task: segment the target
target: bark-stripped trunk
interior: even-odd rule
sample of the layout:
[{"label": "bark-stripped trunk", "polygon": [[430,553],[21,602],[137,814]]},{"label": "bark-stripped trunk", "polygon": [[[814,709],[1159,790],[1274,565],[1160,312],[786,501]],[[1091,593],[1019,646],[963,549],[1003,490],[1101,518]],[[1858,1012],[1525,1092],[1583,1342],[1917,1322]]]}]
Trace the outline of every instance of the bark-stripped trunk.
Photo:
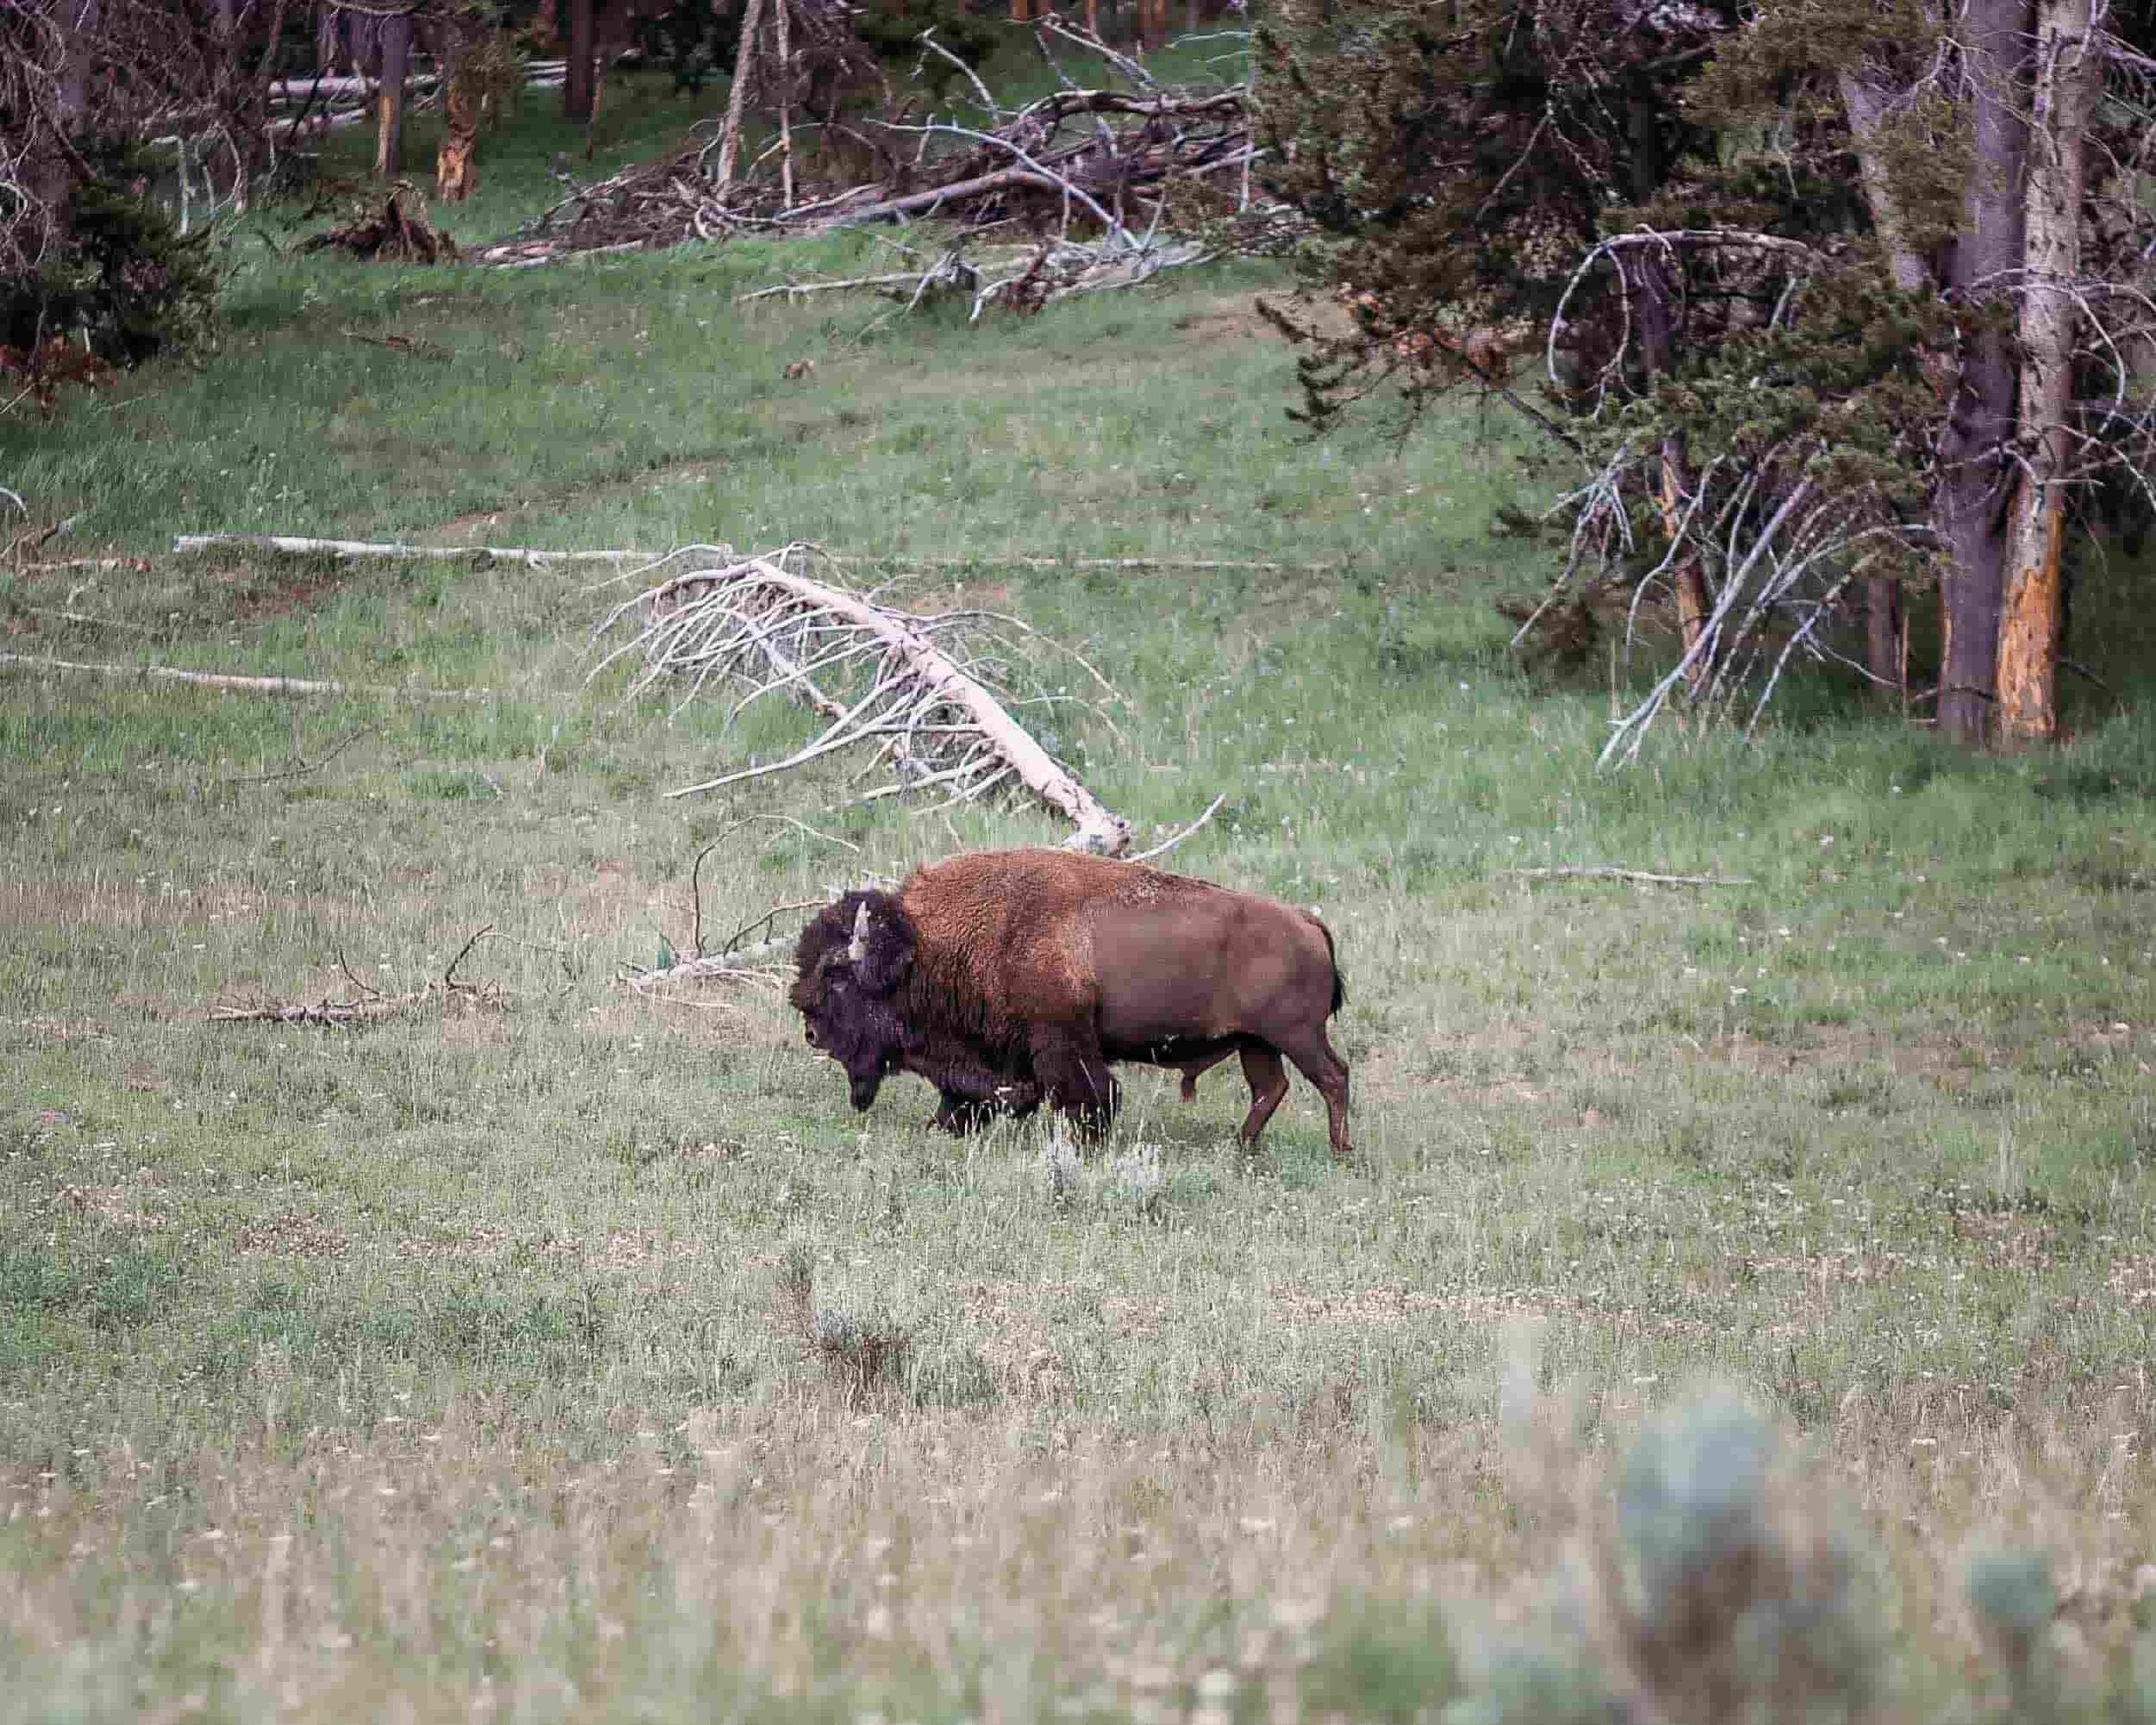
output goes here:
[{"label": "bark-stripped trunk", "polygon": [[567,17],[567,35],[563,117],[572,122],[589,123],[594,115],[596,41],[594,0],[564,0]]},{"label": "bark-stripped trunk", "polygon": [[413,16],[408,12],[383,16],[379,22],[379,92],[378,97],[378,135],[374,173],[379,179],[396,179],[401,169],[407,80],[414,31]]},{"label": "bark-stripped trunk", "polygon": [[2018,330],[2022,357],[2018,423],[2028,450],[2028,467],[2015,487],[2008,529],[2008,557],[1996,668],[1998,739],[2009,744],[2048,740],[2057,733],[2056,668],[2063,608],[2061,555],[2065,499],[2074,457],[2069,429],[2078,308],[2069,285],[2078,273],[2086,135],[2099,87],[2100,52],[2092,40],[2092,0],[2045,0],[2036,43],[2026,204],[2026,279]]},{"label": "bark-stripped trunk", "polygon": [[[1990,734],[2006,557],[2007,445],[2013,437],[2017,398],[2017,372],[2007,331],[1990,322],[1971,334],[1964,359],[1961,384],[1946,434],[1938,523],[1952,561],[1942,587],[1942,652],[1937,720],[1941,733],[1965,744],[1982,745]],[[2028,0],[1966,0],[1962,30],[1971,94],[1974,157],[1950,286],[1978,305],[1993,299],[2023,263],[2023,185],[2028,140],[2019,88],[2032,19]]]},{"label": "bark-stripped trunk", "polygon": [[462,66],[452,63],[443,81],[444,133],[437,151],[436,196],[442,201],[459,202],[467,198],[476,185],[476,151],[479,125],[479,101]]},{"label": "bark-stripped trunk", "polygon": [[[1893,100],[1890,91],[1870,71],[1850,70],[1839,74],[1840,92],[1858,157],[1860,176],[1876,232],[1885,252],[1892,280],[1903,292],[1915,292],[1930,285],[1930,273],[1908,237],[1907,220],[1897,198],[1877,136]],[[1890,577],[1873,576],[1865,581],[1867,669],[1879,687],[1906,696],[1906,624],[1899,582]]]},{"label": "bark-stripped trunk", "polygon": [[778,0],[774,19],[777,63],[777,97],[780,123],[780,156],[783,207],[791,208],[794,201],[794,185],[791,117],[795,92],[790,44],[788,0]]},{"label": "bark-stripped trunk", "polygon": [[717,180],[721,193],[730,185],[734,174],[748,90],[753,76],[755,35],[761,21],[762,0],[748,0],[739,39],[723,133]]}]

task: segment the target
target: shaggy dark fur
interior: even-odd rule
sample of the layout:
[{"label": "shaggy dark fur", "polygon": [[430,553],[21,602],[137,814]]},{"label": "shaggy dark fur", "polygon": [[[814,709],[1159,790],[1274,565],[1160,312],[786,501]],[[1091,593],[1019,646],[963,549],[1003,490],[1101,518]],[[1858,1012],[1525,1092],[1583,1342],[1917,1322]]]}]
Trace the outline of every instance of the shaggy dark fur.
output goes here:
[{"label": "shaggy dark fur", "polygon": [[915,872],[897,892],[850,892],[821,911],[799,938],[792,1002],[803,1013],[808,1042],[844,1066],[856,1108],[872,1106],[884,1076],[906,1070],[927,1078],[941,1095],[935,1124],[963,1133],[1000,1112],[1029,1114],[1044,1100],[1090,1132],[1106,1128],[1119,1098],[1110,1063],[1136,1061],[1180,1070],[1188,1099],[1198,1076],[1232,1054],[1240,1056],[1252,1099],[1240,1136],[1252,1145],[1288,1089],[1283,1056],[1324,1094],[1334,1154],[1347,1156],[1348,1069],[1327,1040],[1325,1022],[1345,1000],[1330,932],[1315,917],[1269,900],[1144,867],[1056,850],[971,853]]}]

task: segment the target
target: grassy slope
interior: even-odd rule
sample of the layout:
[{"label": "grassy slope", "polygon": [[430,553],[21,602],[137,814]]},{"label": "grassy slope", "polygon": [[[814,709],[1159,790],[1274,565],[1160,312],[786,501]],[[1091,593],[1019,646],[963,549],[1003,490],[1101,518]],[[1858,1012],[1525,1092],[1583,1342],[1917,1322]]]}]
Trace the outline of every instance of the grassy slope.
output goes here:
[{"label": "grassy slope", "polygon": [[[1882,1620],[1899,1631],[1913,1703],[1955,1678],[1937,1590],[1969,1530],[2019,1525],[2067,1556],[2096,1654],[2132,1628],[2119,1590],[2156,1534],[2140,1451],[2150,1427],[2156,850],[2149,723],[2086,712],[2077,746],[2023,761],[1971,761],[1820,704],[1752,747],[1665,734],[1640,771],[1594,775],[1605,694],[1531,690],[1506,665],[1487,594],[1534,583],[1540,554],[1483,536],[1493,507],[1538,493],[1461,419],[1394,447],[1373,427],[1312,448],[1282,421],[1288,364],[1249,313],[1262,273],[1237,268],[976,331],[934,315],[862,336],[874,307],[735,307],[733,292],[873,251],[862,239],[473,276],[248,257],[223,358],[0,441],[0,478],[129,553],[207,526],[590,545],[806,537],[857,552],[1138,554],[1343,561],[1338,580],[962,572],[962,586],[1081,649],[1130,699],[1056,736],[1106,800],[1151,829],[1231,799],[1179,865],[1323,906],[1342,938],[1362,1163],[1335,1170],[1301,1085],[1254,1163],[1232,1152],[1237,1084],[1217,1075],[1194,1111],[1141,1075],[1118,1139],[1058,1192],[1036,1135],[933,1140],[906,1084],[862,1120],[774,999],[753,992],[645,1005],[608,987],[613,966],[686,938],[688,862],[737,812],[830,808],[840,775],[682,806],[654,793],[799,730],[775,712],[737,737],[580,689],[579,643],[600,600],[574,573],[155,558],[148,574],[12,578],[11,649],[498,691],[481,703],[361,697],[304,705],[16,675],[0,684],[0,1490],[7,1497],[0,1714],[131,1715],[147,1705],[341,1716],[396,1694],[418,1714],[617,1712],[1165,1718],[1227,1670],[1237,1715],[1411,1714],[1456,1681],[1429,1601],[1510,1584],[1551,1556],[1506,1463],[1494,1376],[1507,1318],[1545,1319],[1547,1371],[1579,1383],[1588,1450],[1688,1373],[1716,1369],[1771,1394],[1833,1455],[1888,1540]],[[954,846],[1052,837],[1029,810],[923,817],[888,807],[818,819],[847,842],[735,839],[705,897],[715,925]],[[418,985],[484,923],[506,934],[468,963],[517,1004],[330,1035],[204,1023],[220,995]],[[789,1247],[812,1254],[820,1308],[904,1327],[912,1351],[893,1389],[851,1399],[788,1325],[774,1275]],[[533,112],[490,163],[489,235],[547,196],[550,121]],[[1532,881],[1509,869],[1608,861],[1747,880],[1697,893]],[[398,355],[345,333],[424,335],[447,360]]]}]

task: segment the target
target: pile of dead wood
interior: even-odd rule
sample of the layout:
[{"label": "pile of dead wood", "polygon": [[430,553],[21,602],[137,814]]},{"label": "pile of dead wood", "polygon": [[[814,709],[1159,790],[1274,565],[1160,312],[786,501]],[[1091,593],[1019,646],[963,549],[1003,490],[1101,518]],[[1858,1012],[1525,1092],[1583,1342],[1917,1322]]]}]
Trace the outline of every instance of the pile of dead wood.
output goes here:
[{"label": "pile of dead wood", "polygon": [[977,122],[899,116],[855,119],[843,128],[856,157],[866,154],[881,168],[874,177],[844,185],[807,171],[840,154],[808,147],[835,127],[795,124],[787,151],[770,151],[736,172],[731,129],[664,162],[640,166],[573,192],[509,238],[477,252],[477,261],[515,267],[601,252],[653,248],[747,234],[813,234],[843,226],[938,217],[968,234],[999,230],[1125,253],[1141,248],[1155,233],[1190,226],[1186,218],[1210,202],[1213,214],[1248,210],[1253,147],[1244,85],[1195,89],[1158,85],[1141,64],[1052,19],[1041,30],[1099,50],[1116,73],[1111,87],[1068,86],[1018,109],[1003,108],[976,79]]},{"label": "pile of dead wood", "polygon": [[429,264],[453,261],[459,256],[457,245],[448,235],[432,227],[417,206],[422,203],[411,181],[398,181],[378,210],[370,200],[365,209],[345,222],[306,240],[299,248],[305,253],[333,248],[365,260]]}]

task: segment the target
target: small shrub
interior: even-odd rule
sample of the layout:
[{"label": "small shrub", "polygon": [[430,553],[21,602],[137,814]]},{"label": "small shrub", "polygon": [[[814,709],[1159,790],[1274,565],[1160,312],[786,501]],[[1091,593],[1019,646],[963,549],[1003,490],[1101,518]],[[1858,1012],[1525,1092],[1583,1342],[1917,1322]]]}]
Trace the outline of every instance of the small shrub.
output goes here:
[{"label": "small shrub", "polygon": [[1978,1637],[2005,1675],[2018,1707],[2025,1708],[2037,1699],[2046,1673],[2042,1654],[2057,1603],[2056,1591],[2046,1559],[2033,1551],[1994,1551],[1979,1552],[1971,1559],[1965,1577],[1965,1591]]},{"label": "small shrub", "polygon": [[1041,1148],[1039,1164],[1045,1194],[1050,1205],[1058,1208],[1069,1208],[1077,1192],[1083,1170],[1075,1146],[1064,1132],[1053,1129],[1044,1137]]},{"label": "small shrub", "polygon": [[1157,1220],[1164,1211],[1167,1184],[1156,1146],[1139,1145],[1117,1157],[1109,1167],[1104,1195],[1111,1206],[1129,1211],[1143,1220]]},{"label": "small shrub", "polygon": [[1604,1571],[1618,1657],[1670,1718],[1847,1720],[1869,1716],[1877,1681],[1878,1650],[1869,1629],[1852,1553],[1839,1526],[1795,1472],[1766,1419],[1732,1393],[1712,1389],[1682,1404],[1641,1435],[1622,1467]]},{"label": "small shrub", "polygon": [[898,1380],[904,1371],[912,1346],[912,1335],[893,1318],[881,1313],[862,1315],[841,1310],[818,1312],[812,1333],[812,1349],[830,1377],[850,1399],[859,1399]]}]

